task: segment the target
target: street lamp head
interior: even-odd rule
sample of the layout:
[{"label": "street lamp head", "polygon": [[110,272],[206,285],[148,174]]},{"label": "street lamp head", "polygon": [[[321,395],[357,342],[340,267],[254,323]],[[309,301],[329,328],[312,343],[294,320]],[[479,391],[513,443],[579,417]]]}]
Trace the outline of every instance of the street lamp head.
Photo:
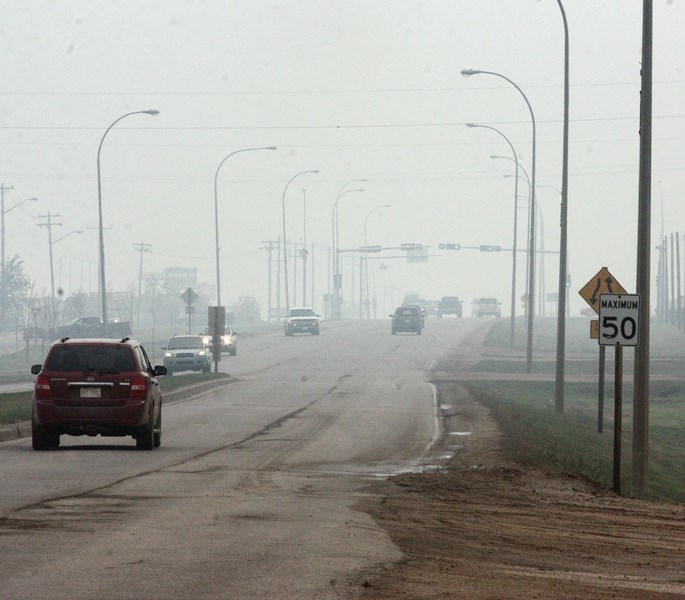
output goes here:
[{"label": "street lamp head", "polygon": [[319,170],[313,170],[309,172],[313,174],[318,174],[319,172]]},{"label": "street lamp head", "polygon": [[155,116],[159,114],[159,110],[153,109],[150,109],[142,111],[144,114]]},{"label": "street lamp head", "polygon": [[498,155],[490,155],[490,158],[493,159],[505,159],[509,157],[506,157]]},{"label": "street lamp head", "polygon": [[461,75],[465,77],[470,77],[468,76],[479,74],[483,72],[479,70],[469,69],[463,69],[465,70],[461,70]]},{"label": "street lamp head", "polygon": [[470,128],[478,127],[480,126],[474,123],[466,123],[466,126]]},{"label": "street lamp head", "polygon": [[274,151],[278,149],[277,148],[276,146],[268,146],[270,147],[266,147],[265,149]]}]

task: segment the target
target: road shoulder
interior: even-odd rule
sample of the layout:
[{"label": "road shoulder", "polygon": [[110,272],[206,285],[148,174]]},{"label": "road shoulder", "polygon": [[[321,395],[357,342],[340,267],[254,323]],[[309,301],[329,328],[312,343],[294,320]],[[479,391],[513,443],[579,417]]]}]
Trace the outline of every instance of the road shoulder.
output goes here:
[{"label": "road shoulder", "polygon": [[[685,571],[681,560],[685,553],[685,505],[622,498],[577,476],[525,467],[510,462],[501,449],[502,433],[486,408],[460,384],[458,371],[439,364],[436,385],[446,428],[442,450],[454,454],[445,468],[394,476],[381,483],[357,508],[371,515],[401,549],[403,560],[366,575],[361,582],[364,600],[406,597],[462,597],[476,600],[489,598],[579,598],[644,600],[685,595]],[[457,349],[451,359],[468,356],[467,348]],[[476,345],[479,338],[474,335],[468,343]]]}]

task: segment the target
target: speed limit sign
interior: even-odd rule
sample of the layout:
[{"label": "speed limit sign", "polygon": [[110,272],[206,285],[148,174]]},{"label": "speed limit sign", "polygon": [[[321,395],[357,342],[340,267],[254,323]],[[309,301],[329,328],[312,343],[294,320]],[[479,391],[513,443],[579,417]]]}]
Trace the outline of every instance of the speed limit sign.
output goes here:
[{"label": "speed limit sign", "polygon": [[601,294],[600,299],[599,322],[599,345],[608,346],[639,346],[639,318],[640,296],[636,294]]}]

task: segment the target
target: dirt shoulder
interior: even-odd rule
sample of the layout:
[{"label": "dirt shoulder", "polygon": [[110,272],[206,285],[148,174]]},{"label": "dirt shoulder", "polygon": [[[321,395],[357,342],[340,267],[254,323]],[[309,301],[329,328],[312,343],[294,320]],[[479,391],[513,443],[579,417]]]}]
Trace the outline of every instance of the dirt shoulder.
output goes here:
[{"label": "dirt shoulder", "polygon": [[685,505],[622,498],[579,477],[527,468],[509,462],[500,449],[501,432],[484,407],[455,381],[439,383],[439,402],[447,416],[444,449],[455,452],[446,470],[398,475],[379,485],[380,501],[369,500],[359,507],[373,516],[405,554],[402,562],[366,577],[363,599],[415,598],[525,599],[595,599],[614,598],[642,600],[685,597]]}]

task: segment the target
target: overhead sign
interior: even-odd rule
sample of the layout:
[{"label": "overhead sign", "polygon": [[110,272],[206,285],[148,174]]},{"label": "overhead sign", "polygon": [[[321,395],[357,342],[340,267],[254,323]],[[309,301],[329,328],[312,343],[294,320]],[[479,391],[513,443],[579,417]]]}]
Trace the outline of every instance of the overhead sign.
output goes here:
[{"label": "overhead sign", "polygon": [[359,249],[360,252],[367,253],[376,253],[381,252],[381,246],[379,245],[375,245],[373,246],[361,246]]},{"label": "overhead sign", "polygon": [[192,305],[200,296],[191,288],[189,287],[181,294],[180,298],[188,305]]},{"label": "overhead sign", "polygon": [[603,294],[627,294],[626,290],[621,285],[609,271],[607,267],[602,267],[598,273],[578,292],[594,311],[599,314],[599,308],[600,296]]},{"label": "overhead sign", "polygon": [[419,250],[423,248],[423,245],[419,243],[402,243],[399,248],[403,251],[408,251]]},{"label": "overhead sign", "polygon": [[636,294],[602,294],[600,298],[599,319],[599,344],[606,346],[639,346],[639,318],[640,296]]}]

